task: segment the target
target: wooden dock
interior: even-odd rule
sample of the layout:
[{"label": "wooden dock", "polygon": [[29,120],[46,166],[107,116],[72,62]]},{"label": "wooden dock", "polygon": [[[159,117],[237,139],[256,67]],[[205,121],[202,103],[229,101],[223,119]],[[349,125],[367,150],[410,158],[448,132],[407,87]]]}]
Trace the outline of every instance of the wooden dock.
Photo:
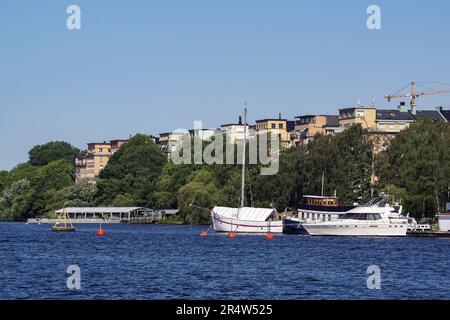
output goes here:
[{"label": "wooden dock", "polygon": [[432,237],[445,238],[449,237],[450,239],[450,232],[438,231],[408,231],[407,234],[407,236],[414,237]]}]

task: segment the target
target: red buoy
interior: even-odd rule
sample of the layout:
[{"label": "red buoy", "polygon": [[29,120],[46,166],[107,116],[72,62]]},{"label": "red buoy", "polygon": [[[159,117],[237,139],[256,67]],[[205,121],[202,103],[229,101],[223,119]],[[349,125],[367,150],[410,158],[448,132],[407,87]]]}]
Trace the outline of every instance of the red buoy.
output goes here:
[{"label": "red buoy", "polygon": [[202,236],[203,237],[208,236],[208,232],[204,231],[202,231],[201,233],[200,231],[200,236]]},{"label": "red buoy", "polygon": [[236,233],[232,232],[228,232],[227,235],[228,238],[235,238],[236,237]]},{"label": "red buoy", "polygon": [[275,238],[275,236],[271,233],[269,233],[264,236],[264,237],[269,240],[271,240]]},{"label": "red buoy", "polygon": [[100,236],[104,236],[105,234],[105,233],[104,229],[99,229],[96,231],[96,235]]}]

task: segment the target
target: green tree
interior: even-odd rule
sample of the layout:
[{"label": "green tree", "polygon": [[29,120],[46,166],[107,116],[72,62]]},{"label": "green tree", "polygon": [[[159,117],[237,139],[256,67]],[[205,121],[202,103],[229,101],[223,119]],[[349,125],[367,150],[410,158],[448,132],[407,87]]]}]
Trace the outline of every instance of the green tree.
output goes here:
[{"label": "green tree", "polygon": [[443,209],[445,202],[449,201],[450,179],[450,129],[448,123],[437,123],[430,121],[418,121],[405,130],[399,133],[396,138],[392,140],[390,145],[385,152],[381,154],[377,162],[378,174],[380,176],[381,184],[385,189],[389,184],[407,192],[404,201],[405,209],[416,217],[431,216]]},{"label": "green tree", "polygon": [[21,220],[25,219],[30,208],[31,185],[29,180],[25,179],[21,179],[21,180],[14,182],[5,190],[0,198],[0,218],[3,220]]},{"label": "green tree", "polygon": [[65,204],[67,200],[67,193],[68,193],[67,189],[63,189],[57,190],[53,189],[49,189],[44,192],[43,191],[42,197],[44,201],[45,206],[43,210],[42,211],[43,213],[48,215],[52,215],[55,211],[65,207]]},{"label": "green tree", "polygon": [[[50,163],[37,169],[34,174],[30,177],[31,185],[34,191],[32,199],[32,214],[39,215],[48,212],[49,208],[46,203],[46,199],[49,199],[50,195],[53,196],[55,192],[71,186],[74,184],[74,165],[64,160],[57,160]],[[53,193],[52,190],[46,197],[46,192],[53,189]],[[61,195],[59,191],[57,195]]]},{"label": "green tree", "polygon": [[40,166],[46,165],[53,161],[60,160],[65,160],[71,163],[73,163],[75,159],[80,153],[79,149],[66,142],[60,141],[53,141],[55,142],[50,142],[43,145],[38,145],[32,148],[29,152],[29,162],[31,165]]},{"label": "green tree", "polygon": [[170,208],[178,208],[178,192],[181,187],[186,184],[189,177],[195,169],[197,167],[194,165],[190,165],[186,164],[176,165],[169,160],[164,166],[161,174],[156,184],[157,190],[155,194],[157,201],[157,207],[169,209]]},{"label": "green tree", "polygon": [[95,195],[97,191],[97,185],[92,181],[88,179],[84,179],[78,183],[68,188],[66,198],[65,207],[91,207],[96,205]]},{"label": "green tree", "polygon": [[194,172],[190,177],[187,184],[180,188],[178,196],[178,201],[181,213],[185,216],[185,220],[191,223],[203,222],[208,221],[205,217],[205,215],[198,215],[193,213],[195,213],[190,206],[192,204],[205,208],[210,209],[217,205],[220,205],[223,201],[222,195],[214,180],[212,173],[206,168]]},{"label": "green tree", "polygon": [[130,196],[135,200],[134,205],[138,206],[153,207],[157,205],[156,192],[156,184],[166,161],[166,157],[154,142],[152,137],[146,135],[138,134],[133,137],[113,155],[105,168],[101,171],[98,182],[96,197],[99,203],[108,206],[113,204],[118,195]]},{"label": "green tree", "polygon": [[8,180],[8,172],[6,171],[0,171],[0,193],[6,188]]},{"label": "green tree", "polygon": [[133,206],[136,202],[136,200],[132,195],[128,194],[119,194],[114,200],[112,204],[115,207],[128,207]]}]

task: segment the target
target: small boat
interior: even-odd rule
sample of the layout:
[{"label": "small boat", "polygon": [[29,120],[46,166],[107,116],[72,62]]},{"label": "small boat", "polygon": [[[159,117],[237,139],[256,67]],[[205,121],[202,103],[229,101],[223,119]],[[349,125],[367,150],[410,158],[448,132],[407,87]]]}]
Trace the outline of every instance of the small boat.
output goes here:
[{"label": "small boat", "polygon": [[56,222],[52,227],[52,231],[57,232],[71,232],[75,231],[75,228],[72,223],[69,217],[66,209],[63,209],[63,210],[58,217],[57,221]]}]

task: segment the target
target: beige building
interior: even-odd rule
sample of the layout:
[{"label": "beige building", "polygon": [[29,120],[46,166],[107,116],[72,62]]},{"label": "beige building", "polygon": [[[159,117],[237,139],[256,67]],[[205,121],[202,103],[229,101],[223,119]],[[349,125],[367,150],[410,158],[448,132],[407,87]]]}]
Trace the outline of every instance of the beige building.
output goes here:
[{"label": "beige building", "polygon": [[178,132],[170,132],[168,133],[161,133],[159,139],[159,143],[162,151],[168,154],[174,152],[183,139],[183,137],[189,134],[189,132],[182,133],[182,132],[176,133]]},{"label": "beige building", "polygon": [[341,109],[339,111],[339,124],[342,131],[354,124],[359,124],[370,132],[370,137],[374,143],[375,151],[377,153],[385,149],[393,137],[401,131],[409,127],[409,125],[417,119],[414,115],[401,105],[398,109],[377,109],[374,107],[361,107]]},{"label": "beige building", "polygon": [[353,108],[339,109],[339,125],[342,130],[348,129],[351,125],[356,124],[360,124],[363,128],[368,129],[374,129],[376,126],[376,107],[355,107]]},{"label": "beige building", "polygon": [[94,179],[104,168],[107,164],[110,158],[121,146],[127,142],[127,140],[113,140],[109,142],[92,143],[88,143],[87,156],[83,158],[77,159],[75,160],[76,176],[76,181],[77,183],[84,179]]},{"label": "beige building", "polygon": [[305,144],[312,140],[317,134],[334,134],[340,132],[339,119],[338,115],[305,115],[296,117],[295,125],[295,129],[296,141],[302,144]]},{"label": "beige building", "polygon": [[290,135],[288,129],[288,121],[285,119],[281,119],[281,115],[278,119],[267,119],[257,120],[255,128],[256,130],[256,134],[268,134],[278,136],[280,142],[280,146],[286,148],[290,147],[291,145]]}]

